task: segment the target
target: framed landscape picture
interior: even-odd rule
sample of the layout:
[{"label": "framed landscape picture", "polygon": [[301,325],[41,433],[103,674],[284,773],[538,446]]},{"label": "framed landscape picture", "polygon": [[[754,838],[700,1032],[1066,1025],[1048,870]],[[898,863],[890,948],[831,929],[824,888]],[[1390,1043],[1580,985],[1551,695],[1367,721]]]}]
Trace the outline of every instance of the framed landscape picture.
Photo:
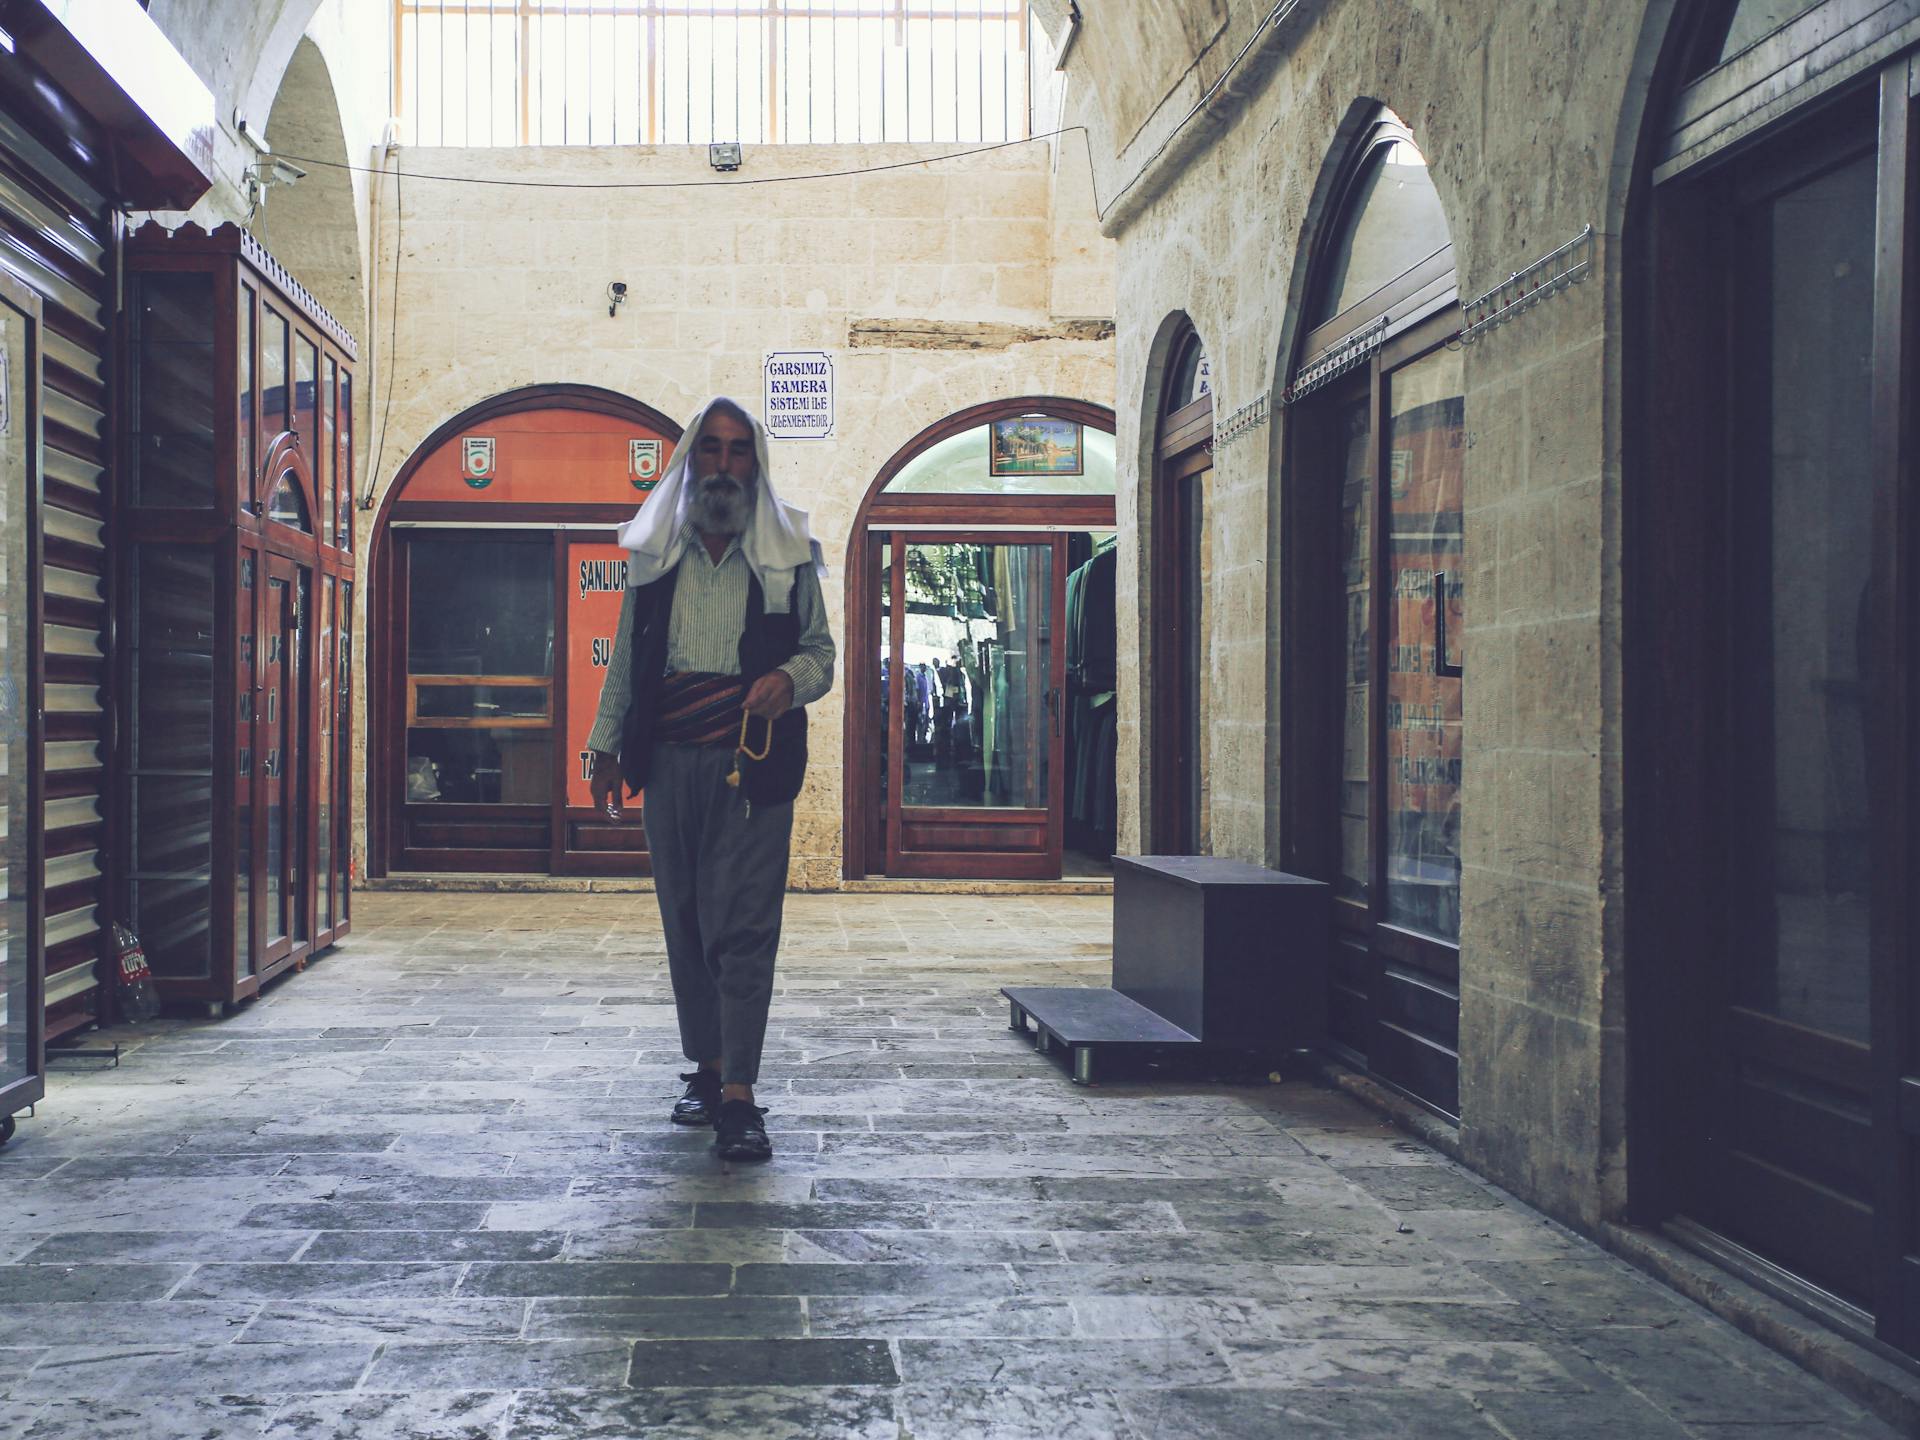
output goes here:
[{"label": "framed landscape picture", "polygon": [[1052,417],[1016,417],[991,422],[990,474],[997,477],[1081,475],[1085,466],[1081,423]]}]

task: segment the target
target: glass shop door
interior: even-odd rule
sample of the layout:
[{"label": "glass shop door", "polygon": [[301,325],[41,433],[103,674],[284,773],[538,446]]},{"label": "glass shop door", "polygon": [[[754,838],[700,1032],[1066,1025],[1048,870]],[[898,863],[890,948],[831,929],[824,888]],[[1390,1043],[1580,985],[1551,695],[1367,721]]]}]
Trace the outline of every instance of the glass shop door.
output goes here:
[{"label": "glass shop door", "polygon": [[556,781],[556,539],[553,531],[396,530],[401,545],[396,606],[406,626],[397,649],[405,663],[395,678],[391,812],[397,839],[393,867],[399,870],[546,873],[551,868]]},{"label": "glass shop door", "polygon": [[894,533],[881,570],[882,691],[886,706],[887,874],[910,877],[1053,879],[1060,875],[1063,838],[1065,646],[1057,642],[1065,609],[1066,536],[1042,533],[908,534]]},{"label": "glass shop door", "polygon": [[273,555],[267,559],[259,686],[256,713],[255,806],[261,864],[258,882],[266,932],[259,973],[263,981],[304,958],[311,947],[310,904],[312,900],[307,756],[310,689],[305,625],[311,612],[312,571],[284,557]]}]

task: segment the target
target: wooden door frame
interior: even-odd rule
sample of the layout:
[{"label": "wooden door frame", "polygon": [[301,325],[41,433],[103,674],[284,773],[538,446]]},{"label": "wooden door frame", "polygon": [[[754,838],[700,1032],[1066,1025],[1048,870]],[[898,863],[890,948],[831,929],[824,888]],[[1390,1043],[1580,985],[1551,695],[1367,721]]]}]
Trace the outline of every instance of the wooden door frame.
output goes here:
[{"label": "wooden door frame", "polygon": [[[1047,691],[1048,800],[1045,807],[906,807],[904,792],[905,744],[888,746],[888,812],[884,824],[887,874],[904,878],[1059,879],[1064,845],[1064,760],[1066,531],[894,531],[889,539],[893,554],[890,612],[905,622],[905,548],[910,544],[999,544],[1048,547],[1051,557]],[[1043,851],[907,851],[902,846],[906,809],[918,811],[931,822],[966,821],[985,826],[1032,824],[1037,814],[1047,836]],[[904,687],[897,679],[889,688],[888,734],[894,738],[903,734]],[[904,676],[904,622],[891,627],[889,655],[892,676]]]},{"label": "wooden door frame", "polygon": [[[291,653],[281,618],[274,617],[271,596],[274,579],[283,579],[287,587],[285,603],[298,610],[298,580],[303,564],[298,557],[269,542],[263,549],[257,580],[261,616],[282,636],[280,681],[287,693],[277,721],[273,713],[255,705],[256,735],[263,725],[269,738],[274,736],[276,723],[282,726],[305,722],[296,710]],[[295,935],[296,925],[289,919],[286,935],[276,942],[268,938],[275,919],[256,905],[254,912],[262,918],[255,926],[262,939],[252,980],[256,988],[303,962],[311,947],[311,928],[304,943]],[[290,918],[302,901],[292,894],[290,858],[293,836],[291,819],[284,815],[293,786],[288,782],[289,758],[281,746],[280,773],[284,834],[280,880],[282,902]],[[268,806],[256,802],[253,815],[254,833],[253,873],[258,881],[267,879]],[[256,772],[263,764],[263,749],[255,743]],[[306,639],[296,617],[295,633]],[[256,655],[259,650],[260,631],[256,632]],[[306,787],[311,776],[300,782]],[[264,896],[264,887],[254,892]]]},{"label": "wooden door frame", "polygon": [[1152,597],[1150,711],[1153,726],[1149,765],[1151,802],[1147,846],[1153,854],[1194,854],[1199,841],[1197,795],[1202,773],[1203,718],[1199,713],[1198,668],[1208,661],[1199,651],[1199,621],[1205,602],[1191,556],[1206,516],[1197,517],[1194,490],[1212,468],[1212,403],[1210,394],[1170,416],[1155,463],[1150,581]]},{"label": "wooden door frame", "polygon": [[[1460,949],[1391,925],[1384,920],[1387,849],[1386,627],[1390,555],[1388,392],[1391,374],[1451,342],[1460,328],[1455,254],[1450,240],[1297,338],[1289,371],[1295,383],[1325,361],[1339,362],[1334,378],[1297,397],[1289,386],[1290,417],[1283,440],[1281,623],[1282,674],[1280,810],[1282,863],[1296,872],[1333,883],[1341,865],[1339,802],[1344,725],[1343,710],[1329,702],[1329,686],[1344,694],[1346,624],[1338,565],[1339,490],[1328,482],[1345,465],[1328,422],[1357,401],[1367,407],[1369,462],[1368,714],[1366,718],[1368,874],[1367,901],[1336,900],[1325,983],[1350,997],[1366,1052],[1334,1039],[1331,1024],[1323,1044],[1447,1119],[1456,1119],[1457,1095],[1451,1108],[1382,1072],[1388,1056],[1379,1045],[1389,971],[1410,966],[1424,977],[1458,986]],[[1331,163],[1325,220],[1307,269],[1305,291],[1311,305],[1325,295],[1360,183],[1380,146],[1419,141],[1391,111],[1379,108]],[[1403,1025],[1425,1043],[1432,1037]]]},{"label": "wooden door frame", "polygon": [[[1752,134],[1731,127],[1686,151],[1678,142],[1724,75],[1688,76],[1689,38],[1680,25],[1657,77],[1631,199],[1627,275],[1637,282],[1624,308],[1627,364],[1622,545],[1625,844],[1630,863],[1626,942],[1630,963],[1627,995],[1629,1214],[1646,1226],[1697,1213],[1710,1184],[1699,1136],[1713,1123],[1714,1066],[1697,1040],[1720,984],[1721,960],[1674,966],[1672,956],[1719,956],[1714,898],[1725,899],[1727,829],[1720,719],[1727,701],[1725,631],[1710,612],[1728,607],[1727,571],[1738,561],[1715,519],[1740,440],[1728,386],[1734,298],[1712,186],[1733,184],[1725,156],[1786,154],[1823,125],[1811,103]],[[1920,67],[1912,54],[1881,63],[1855,82],[1857,103],[1878,108],[1872,422],[1875,510],[1871,612],[1884,618],[1873,641],[1875,671],[1886,678],[1870,704],[1867,762],[1872,768],[1871,1082],[1875,1292],[1870,1323],[1774,1261],[1730,1246],[1712,1252],[1749,1280],[1869,1344],[1920,1354],[1920,1263],[1911,1240],[1916,1206],[1911,1161],[1920,1133],[1915,979],[1916,911],[1911,885],[1920,802],[1913,748],[1920,743],[1920,676],[1912,658],[1920,599],[1920,468],[1913,397],[1920,372],[1915,276],[1920,269],[1920,130],[1915,129]],[[1776,40],[1847,17],[1848,6],[1820,6],[1726,68],[1750,68]],[[1676,623],[1670,597],[1697,591],[1706,570],[1710,610],[1691,623]]]},{"label": "wooden door frame", "polygon": [[[384,688],[387,702],[375,745],[390,759],[406,754],[408,725],[407,721],[410,572],[404,558],[411,552],[408,542],[419,536],[520,542],[546,545],[549,561],[557,567],[566,532],[549,528],[411,529],[401,524],[382,537],[382,562],[389,567],[390,581],[383,588],[388,682]],[[447,849],[442,868],[513,873],[536,871],[549,864],[554,838],[550,832],[546,846],[471,850]],[[551,828],[562,812],[560,799],[551,796],[544,806],[437,802],[433,813],[443,819],[511,822],[530,820],[537,809]],[[390,763],[382,768],[394,784],[375,803],[386,811],[388,832],[394,837],[390,864],[407,856],[405,770]],[[556,749],[560,748],[558,705],[550,706],[549,729]],[[555,616],[555,669],[559,666],[560,618]],[[417,865],[406,873],[434,873]]]},{"label": "wooden door frame", "polygon": [[1027,395],[970,406],[923,428],[890,457],[877,473],[855,515],[846,550],[844,675],[846,720],[842,738],[842,877],[851,881],[885,873],[885,825],[871,787],[858,783],[858,776],[877,774],[883,764],[881,734],[874,715],[879,699],[877,665],[871,662],[879,640],[879,610],[874,593],[880,574],[871,536],[898,528],[913,530],[987,525],[1030,526],[1037,529],[1110,530],[1117,528],[1115,497],[1098,495],[886,494],[886,488],[913,459],[938,442],[994,420],[1035,413],[1073,421],[1108,434],[1115,433],[1115,413],[1103,406],[1067,397]]},{"label": "wooden door frame", "polygon": [[367,824],[367,875],[373,879],[387,876],[402,842],[386,798],[392,779],[392,756],[386,741],[393,713],[405,714],[405,653],[394,670],[395,643],[404,648],[405,605],[396,603],[395,522],[404,520],[498,526],[503,522],[521,521],[542,527],[565,524],[618,526],[631,518],[634,507],[593,504],[505,504],[407,501],[406,488],[425,462],[467,430],[491,420],[532,410],[574,410],[629,420],[679,444],[683,428],[657,409],[624,394],[589,385],[557,383],[527,386],[484,399],[443,421],[410,453],[385,489],[368,530],[366,575],[368,624],[365,666],[368,717],[364,799]]}]

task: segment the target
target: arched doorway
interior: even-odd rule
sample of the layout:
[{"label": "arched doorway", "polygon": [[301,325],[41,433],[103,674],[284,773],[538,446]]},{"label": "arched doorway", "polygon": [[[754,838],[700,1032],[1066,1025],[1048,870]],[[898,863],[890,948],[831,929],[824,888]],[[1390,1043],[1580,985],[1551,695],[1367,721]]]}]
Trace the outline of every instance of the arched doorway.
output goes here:
[{"label": "arched doorway", "polygon": [[1212,367],[1200,336],[1183,317],[1172,341],[1158,408],[1152,514],[1152,654],[1149,702],[1152,718],[1149,847],[1154,854],[1205,854],[1210,848],[1204,728],[1211,672],[1207,598],[1213,574],[1212,537],[1207,521],[1213,449]]},{"label": "arched doorway", "polygon": [[1461,751],[1465,542],[1463,515],[1464,400],[1455,275],[1448,225],[1422,156],[1399,119],[1381,109],[1338,162],[1327,228],[1310,259],[1306,310],[1289,389],[1286,523],[1284,854],[1287,868],[1332,883],[1335,902],[1328,1017],[1330,1043],[1350,1060],[1446,1115],[1458,1113]]},{"label": "arched doorway", "polygon": [[643,826],[611,824],[592,807],[584,753],[625,589],[626,557],[611,533],[643,502],[678,440],[679,426],[652,408],[611,391],[559,385],[529,388],[483,402],[439,427],[402,467],[384,501],[374,531],[369,724],[370,870],[632,875],[647,872]]},{"label": "arched doorway", "polygon": [[1686,6],[1669,43],[1643,142],[1631,233],[1640,250],[1633,320],[1623,576],[1626,820],[1633,1093],[1632,1128],[1634,1207],[1781,1295],[1854,1332],[1920,1355],[1920,1025],[1916,1018],[1914,884],[1920,836],[1915,646],[1920,643],[1920,494],[1915,468],[1916,284],[1920,282],[1919,16],[1903,28],[1836,0]]},{"label": "arched doorway", "polygon": [[887,461],[862,504],[849,545],[845,797],[847,877],[1058,879],[1065,873],[1104,873],[1115,834],[1114,454],[1112,413],[1100,406],[1048,397],[1022,397],[969,408],[927,428]]}]

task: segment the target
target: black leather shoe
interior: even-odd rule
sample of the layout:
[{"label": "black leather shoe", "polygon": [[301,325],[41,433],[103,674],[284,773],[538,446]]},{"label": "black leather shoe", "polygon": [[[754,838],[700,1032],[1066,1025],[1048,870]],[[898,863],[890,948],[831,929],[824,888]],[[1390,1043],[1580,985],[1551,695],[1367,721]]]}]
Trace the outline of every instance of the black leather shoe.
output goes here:
[{"label": "black leather shoe", "polygon": [[681,1074],[680,1078],[687,1083],[683,1097],[673,1106],[671,1121],[676,1124],[692,1126],[708,1126],[714,1123],[714,1116],[721,1106],[722,1084],[720,1076],[713,1071],[698,1070],[694,1072]]},{"label": "black leather shoe", "polygon": [[748,1101],[726,1100],[719,1107],[714,1124],[716,1130],[715,1151],[723,1161],[764,1161],[771,1158],[772,1149],[762,1118],[766,1111]]}]

